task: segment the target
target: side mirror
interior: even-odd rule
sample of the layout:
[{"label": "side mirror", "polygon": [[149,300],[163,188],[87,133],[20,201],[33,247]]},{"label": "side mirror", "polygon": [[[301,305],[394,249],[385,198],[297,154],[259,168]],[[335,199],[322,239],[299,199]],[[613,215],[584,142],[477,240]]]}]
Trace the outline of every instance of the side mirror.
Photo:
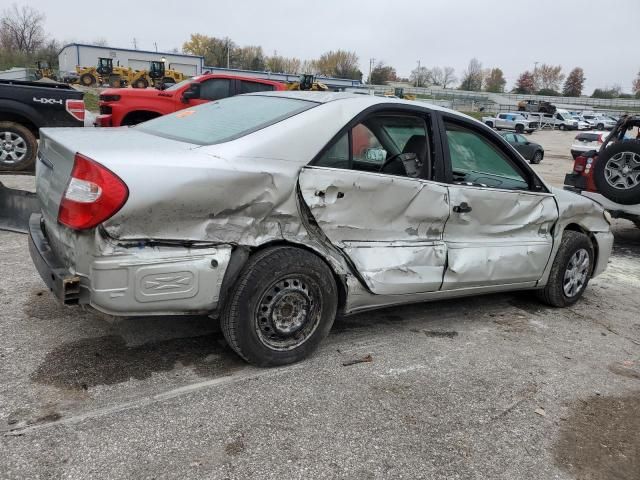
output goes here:
[{"label": "side mirror", "polygon": [[188,89],[183,92],[182,97],[182,102],[187,104],[189,100],[194,99],[200,98],[200,85],[198,84],[192,84]]}]

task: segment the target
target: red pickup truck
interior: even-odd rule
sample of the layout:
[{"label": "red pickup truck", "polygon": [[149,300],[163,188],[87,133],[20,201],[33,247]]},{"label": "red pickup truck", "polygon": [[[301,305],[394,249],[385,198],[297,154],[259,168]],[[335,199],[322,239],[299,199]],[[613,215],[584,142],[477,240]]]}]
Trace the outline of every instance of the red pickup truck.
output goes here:
[{"label": "red pickup truck", "polygon": [[106,89],[101,93],[99,102],[100,114],[96,119],[95,124],[102,127],[132,125],[166,114],[207,102],[245,93],[264,91],[286,90],[285,84],[279,82],[263,79],[215,74],[203,74],[176,84],[164,90],[159,90],[152,88],[143,89],[117,88]]}]

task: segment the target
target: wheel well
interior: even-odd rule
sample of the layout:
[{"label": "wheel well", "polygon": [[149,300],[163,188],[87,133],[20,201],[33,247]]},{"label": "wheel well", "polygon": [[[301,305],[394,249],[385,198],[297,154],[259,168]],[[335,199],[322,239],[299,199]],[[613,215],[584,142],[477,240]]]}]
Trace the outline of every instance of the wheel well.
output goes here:
[{"label": "wheel well", "polygon": [[[319,255],[317,251],[305,245],[283,241],[272,241],[250,249],[248,254],[244,260],[243,265],[239,268],[235,274],[235,278],[229,280],[233,285],[239,275],[240,271],[244,268],[244,264],[248,258],[265,249],[279,246],[283,246],[302,249],[307,251],[319,258],[325,263],[332,273],[338,290],[338,312],[341,312],[346,304],[347,294],[347,289],[346,280],[340,274],[339,276],[333,267],[323,256]],[[227,287],[230,288],[231,284]]]},{"label": "wheel well", "polygon": [[26,117],[19,114],[8,112],[2,112],[0,115],[0,121],[9,121],[13,122],[18,123],[29,129],[38,139],[39,137],[39,131],[37,126]]},{"label": "wheel well", "polygon": [[134,125],[157,117],[162,116],[156,112],[140,110],[141,111],[134,111],[127,113],[120,124],[124,126],[129,125]]},{"label": "wheel well", "polygon": [[594,254],[594,259],[592,269],[594,268],[597,263],[599,254],[598,245],[597,241],[595,237],[592,233],[576,223],[572,223],[567,225],[564,229],[564,231],[574,231],[580,233],[582,233],[588,237],[592,245]]}]

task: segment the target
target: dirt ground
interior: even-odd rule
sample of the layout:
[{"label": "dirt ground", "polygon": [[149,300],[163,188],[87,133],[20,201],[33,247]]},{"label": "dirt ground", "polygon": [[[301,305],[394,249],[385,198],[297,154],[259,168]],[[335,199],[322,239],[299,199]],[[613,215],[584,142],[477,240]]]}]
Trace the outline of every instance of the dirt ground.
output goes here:
[{"label": "dirt ground", "polygon": [[[206,318],[143,318],[115,319],[87,309],[61,307],[50,295],[30,262],[25,235],[0,232],[0,478],[267,478],[634,479],[640,478],[640,311],[637,292],[640,285],[640,231],[629,222],[617,221],[613,227],[616,239],[613,256],[606,272],[592,281],[581,302],[567,309],[552,309],[540,304],[528,293],[500,294],[387,309],[340,319],[318,352],[310,360],[284,368],[264,370],[247,366],[230,351],[214,323]],[[572,164],[567,152],[575,132],[536,132],[530,138],[546,147],[545,160],[535,168],[551,183],[559,186]],[[31,177],[1,178],[8,186],[29,187]]]}]

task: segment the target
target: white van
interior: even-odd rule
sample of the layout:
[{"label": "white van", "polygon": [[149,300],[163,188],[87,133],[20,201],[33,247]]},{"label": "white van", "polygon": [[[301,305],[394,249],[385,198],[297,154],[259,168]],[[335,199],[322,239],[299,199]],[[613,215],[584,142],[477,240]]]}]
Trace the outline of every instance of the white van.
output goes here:
[{"label": "white van", "polygon": [[535,119],[539,119],[540,123],[540,128],[550,127],[555,129],[556,128],[563,130],[577,130],[579,126],[578,121],[573,118],[569,111],[562,109],[557,109],[555,113],[528,113],[527,118],[531,120]]}]

